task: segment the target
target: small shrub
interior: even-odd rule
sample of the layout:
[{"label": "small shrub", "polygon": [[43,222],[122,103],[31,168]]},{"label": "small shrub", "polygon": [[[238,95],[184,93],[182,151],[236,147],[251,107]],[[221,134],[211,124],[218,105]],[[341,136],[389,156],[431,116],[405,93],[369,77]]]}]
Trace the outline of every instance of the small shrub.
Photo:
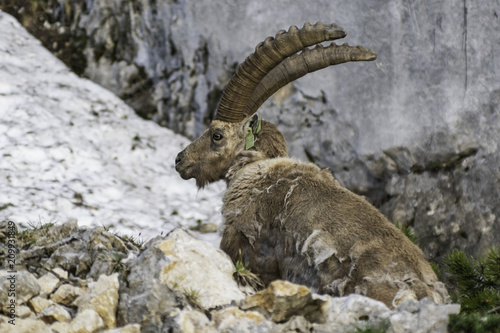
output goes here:
[{"label": "small shrub", "polygon": [[462,251],[454,251],[445,258],[445,269],[449,275],[448,282],[450,294],[453,302],[457,302],[461,304],[461,312],[456,315],[451,315],[448,325],[448,332],[480,333],[487,332],[500,333],[500,248],[496,247],[492,247],[487,255],[481,256],[477,258],[469,257]]},{"label": "small shrub", "polygon": [[492,313],[500,314],[500,249],[492,247],[487,255],[477,258],[469,257],[462,251],[455,250],[445,258],[445,268],[451,275],[449,279],[451,284],[451,291],[452,301],[461,303],[461,313],[472,313],[476,312],[484,314],[488,313]]},{"label": "small shrub", "polygon": [[455,333],[500,333],[500,315],[484,315],[477,313],[471,314],[465,314],[451,315],[448,326],[448,331]]}]

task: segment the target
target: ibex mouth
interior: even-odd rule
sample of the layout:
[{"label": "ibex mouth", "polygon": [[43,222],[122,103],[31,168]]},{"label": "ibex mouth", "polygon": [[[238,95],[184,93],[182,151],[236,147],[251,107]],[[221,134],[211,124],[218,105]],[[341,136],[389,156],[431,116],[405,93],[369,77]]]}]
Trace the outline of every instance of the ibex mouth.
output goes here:
[{"label": "ibex mouth", "polygon": [[183,165],[183,158],[186,150],[182,150],[177,156],[175,160],[175,170],[178,172],[182,179],[186,180],[194,177],[188,172],[191,167],[191,165]]},{"label": "ibex mouth", "polygon": [[187,180],[193,178],[193,177],[189,171],[190,168],[188,167],[184,167],[179,163],[175,165],[176,172],[177,171],[182,179]]}]

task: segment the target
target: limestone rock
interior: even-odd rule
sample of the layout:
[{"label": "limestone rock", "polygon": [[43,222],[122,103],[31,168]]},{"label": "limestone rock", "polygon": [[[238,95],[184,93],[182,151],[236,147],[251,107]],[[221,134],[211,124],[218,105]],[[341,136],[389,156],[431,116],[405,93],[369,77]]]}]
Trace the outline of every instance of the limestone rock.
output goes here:
[{"label": "limestone rock", "polygon": [[253,295],[247,296],[242,307],[244,309],[264,310],[264,313],[270,317],[275,322],[283,322],[288,320],[293,316],[301,315],[313,322],[325,322],[329,303],[327,296],[313,295],[307,287],[291,283],[287,281],[278,280],[271,283],[267,289],[260,291]]},{"label": "limestone rock", "polygon": [[117,325],[122,326],[127,324],[138,323],[143,331],[150,331],[152,332],[161,331],[163,326],[172,326],[178,313],[177,307],[183,305],[182,296],[179,292],[175,292],[166,285],[158,280],[162,266],[170,262],[161,250],[157,249],[154,245],[162,241],[158,236],[144,245],[143,250],[136,258],[130,259],[127,263],[127,269],[129,269],[129,273],[127,277],[127,284],[121,286],[119,302],[117,313]]},{"label": "limestone rock", "polygon": [[97,281],[89,286],[88,292],[81,295],[75,302],[79,309],[79,312],[89,309],[93,310],[100,315],[104,323],[105,329],[116,328],[116,313],[118,302],[118,291],[119,287],[118,274],[116,273],[109,276],[101,275]]},{"label": "limestone rock", "polygon": [[438,305],[426,298],[419,301],[409,300],[402,303],[396,310],[392,311],[384,304],[378,301],[360,295],[352,294],[346,297],[331,298],[331,305],[327,315],[327,321],[323,324],[313,324],[314,332],[351,332],[357,328],[363,329],[368,327],[384,329],[388,332],[401,333],[407,332],[432,333],[447,333],[448,316],[459,312],[461,307],[457,304]]},{"label": "limestone rock", "polygon": [[198,295],[197,300],[200,305],[205,308],[210,308],[231,303],[232,300],[237,301],[242,300],[244,296],[232,276],[234,271],[234,265],[228,256],[220,250],[215,249],[204,242],[196,239],[186,231],[182,229],[175,229],[166,238],[163,242],[158,243],[155,247],[161,250],[170,261],[162,267],[159,277],[161,282],[167,284],[170,288],[185,291],[195,291]]},{"label": "limestone rock", "polygon": [[36,316],[34,314],[28,306],[24,305],[19,305],[21,306],[16,307],[16,315],[20,318],[24,319],[25,318],[32,317]]},{"label": "limestone rock", "polygon": [[45,322],[50,324],[51,323],[58,321],[59,322],[68,322],[71,320],[71,316],[69,312],[60,305],[58,304],[52,304],[46,308],[41,312],[39,317]]},{"label": "limestone rock", "polygon": [[20,333],[52,333],[52,331],[43,321],[32,318],[20,319],[19,318],[15,320],[15,326],[7,323],[0,323],[0,333],[13,333],[11,332]]},{"label": "limestone rock", "polygon": [[313,329],[313,324],[306,320],[304,317],[300,316],[296,316],[291,318],[288,322],[278,325],[278,330],[282,332],[299,332],[304,333],[311,332],[315,332]]},{"label": "limestone rock", "polygon": [[317,332],[343,332],[351,330],[354,327],[358,327],[367,324],[373,326],[383,324],[387,321],[392,311],[382,302],[363,296],[356,294],[352,294],[346,297],[334,297],[330,299],[331,303],[326,318],[325,324],[315,324],[314,327]]},{"label": "limestone rock", "polygon": [[187,332],[191,333],[200,332],[214,333],[217,331],[210,327],[210,321],[205,315],[199,311],[193,310],[186,310],[180,312],[176,319],[176,323],[180,332]]},{"label": "limestone rock", "polygon": [[74,232],[78,229],[78,224],[76,218],[69,218],[66,222],[60,225],[56,224],[52,227],[44,230],[36,240],[36,245],[42,247],[47,245],[52,244],[67,238]]},{"label": "limestone rock", "polygon": [[40,296],[45,297],[46,297],[50,294],[59,286],[60,282],[60,280],[53,274],[49,272],[39,278],[38,277],[38,282],[41,288],[40,295]]},{"label": "limestone rock", "polygon": [[[143,329],[160,330],[165,325],[179,326],[179,315],[174,307],[179,303],[191,301],[200,307],[208,309],[220,305],[228,304],[234,301],[242,300],[244,296],[233,279],[234,266],[226,254],[197,239],[188,232],[182,229],[174,229],[165,239],[158,237],[145,244],[143,252],[136,258],[127,263],[130,272],[127,278],[128,286],[120,296],[120,302],[118,310],[119,324],[126,323],[140,323]],[[163,298],[157,298],[160,293]]]},{"label": "limestone rock", "polygon": [[62,284],[51,296],[51,298],[54,302],[68,306],[71,306],[76,299],[84,294],[86,292],[82,288],[73,286],[68,284]]},{"label": "limestone rock", "polygon": [[54,269],[53,267],[53,272],[61,279],[66,280],[64,279],[68,279],[68,272],[59,267],[55,267]]},{"label": "limestone rock", "polygon": [[103,333],[140,333],[140,325],[138,324],[131,324],[125,326],[113,329],[103,331]]},{"label": "limestone rock", "polygon": [[418,302],[414,300],[405,302],[397,308],[398,312],[392,313],[389,319],[392,329],[395,333],[412,332],[447,332],[447,326],[450,314],[456,314],[460,312],[460,304],[455,304],[437,305],[428,299],[424,299]]},{"label": "limestone rock", "polygon": [[275,327],[274,323],[258,312],[254,311],[244,311],[236,307],[230,307],[214,312],[212,318],[213,325],[218,332],[238,333],[251,332],[270,332]]},{"label": "limestone rock", "polygon": [[32,299],[28,301],[28,303],[31,309],[37,314],[41,313],[43,310],[54,304],[54,302],[45,298],[38,296],[37,296]]},{"label": "limestone rock", "polygon": [[60,333],[65,333],[69,332],[69,330],[70,324],[66,322],[59,322],[57,321],[52,324],[51,324],[50,328],[53,332]]},{"label": "limestone rock", "polygon": [[7,314],[9,310],[7,307],[12,297],[8,297],[9,293],[15,293],[15,298],[16,306],[24,304],[33,297],[39,294],[40,290],[40,286],[37,280],[32,274],[25,270],[17,271],[14,273],[9,273],[5,270],[0,270],[0,310]]},{"label": "limestone rock", "polygon": [[79,312],[75,317],[69,324],[67,327],[67,333],[91,333],[96,331],[105,327],[104,322],[100,316],[97,312],[91,309],[86,309],[86,310]]}]

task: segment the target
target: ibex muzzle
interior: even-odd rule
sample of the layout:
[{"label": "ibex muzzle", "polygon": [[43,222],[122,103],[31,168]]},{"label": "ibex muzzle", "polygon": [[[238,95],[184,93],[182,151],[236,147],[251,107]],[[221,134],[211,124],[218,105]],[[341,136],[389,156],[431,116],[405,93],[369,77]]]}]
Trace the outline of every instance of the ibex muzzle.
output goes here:
[{"label": "ibex muzzle", "polygon": [[358,293],[380,300],[392,308],[406,299],[419,299],[427,296],[439,304],[448,300],[447,290],[437,278],[420,249],[411,242],[377,210],[362,198],[341,187],[329,172],[311,164],[288,158],[284,137],[273,124],[260,119],[256,112],[262,103],[281,87],[309,73],[329,66],[351,61],[370,61],[376,59],[376,54],[361,47],[331,45],[325,48],[319,43],[344,37],[345,30],[336,25],[310,24],[306,23],[302,29],[291,27],[288,32],[280,31],[274,38],[270,37],[256,47],[255,51],[241,64],[223,92],[215,118],[205,132],[177,156],[175,167],[183,179],[195,178],[199,188],[217,180],[225,180],[228,187],[223,199],[222,211],[224,222],[221,247],[234,261],[241,260],[267,284],[276,279],[284,279],[306,285],[318,292],[339,295]]}]

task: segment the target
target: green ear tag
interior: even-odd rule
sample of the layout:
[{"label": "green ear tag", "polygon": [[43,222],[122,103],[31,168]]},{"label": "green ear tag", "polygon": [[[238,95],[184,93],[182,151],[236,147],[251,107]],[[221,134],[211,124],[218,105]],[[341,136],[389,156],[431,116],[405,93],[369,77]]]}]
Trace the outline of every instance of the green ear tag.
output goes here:
[{"label": "green ear tag", "polygon": [[253,131],[252,126],[249,126],[247,130],[248,132],[246,138],[246,142],[245,149],[248,150],[254,147],[255,141],[255,139],[254,134],[258,134],[261,130],[261,117],[262,116],[258,115],[257,126],[255,132]]},{"label": "green ear tag", "polygon": [[255,146],[254,145],[255,141],[253,132],[251,127],[248,128],[248,133],[246,137],[246,144],[245,149],[248,150]]}]

